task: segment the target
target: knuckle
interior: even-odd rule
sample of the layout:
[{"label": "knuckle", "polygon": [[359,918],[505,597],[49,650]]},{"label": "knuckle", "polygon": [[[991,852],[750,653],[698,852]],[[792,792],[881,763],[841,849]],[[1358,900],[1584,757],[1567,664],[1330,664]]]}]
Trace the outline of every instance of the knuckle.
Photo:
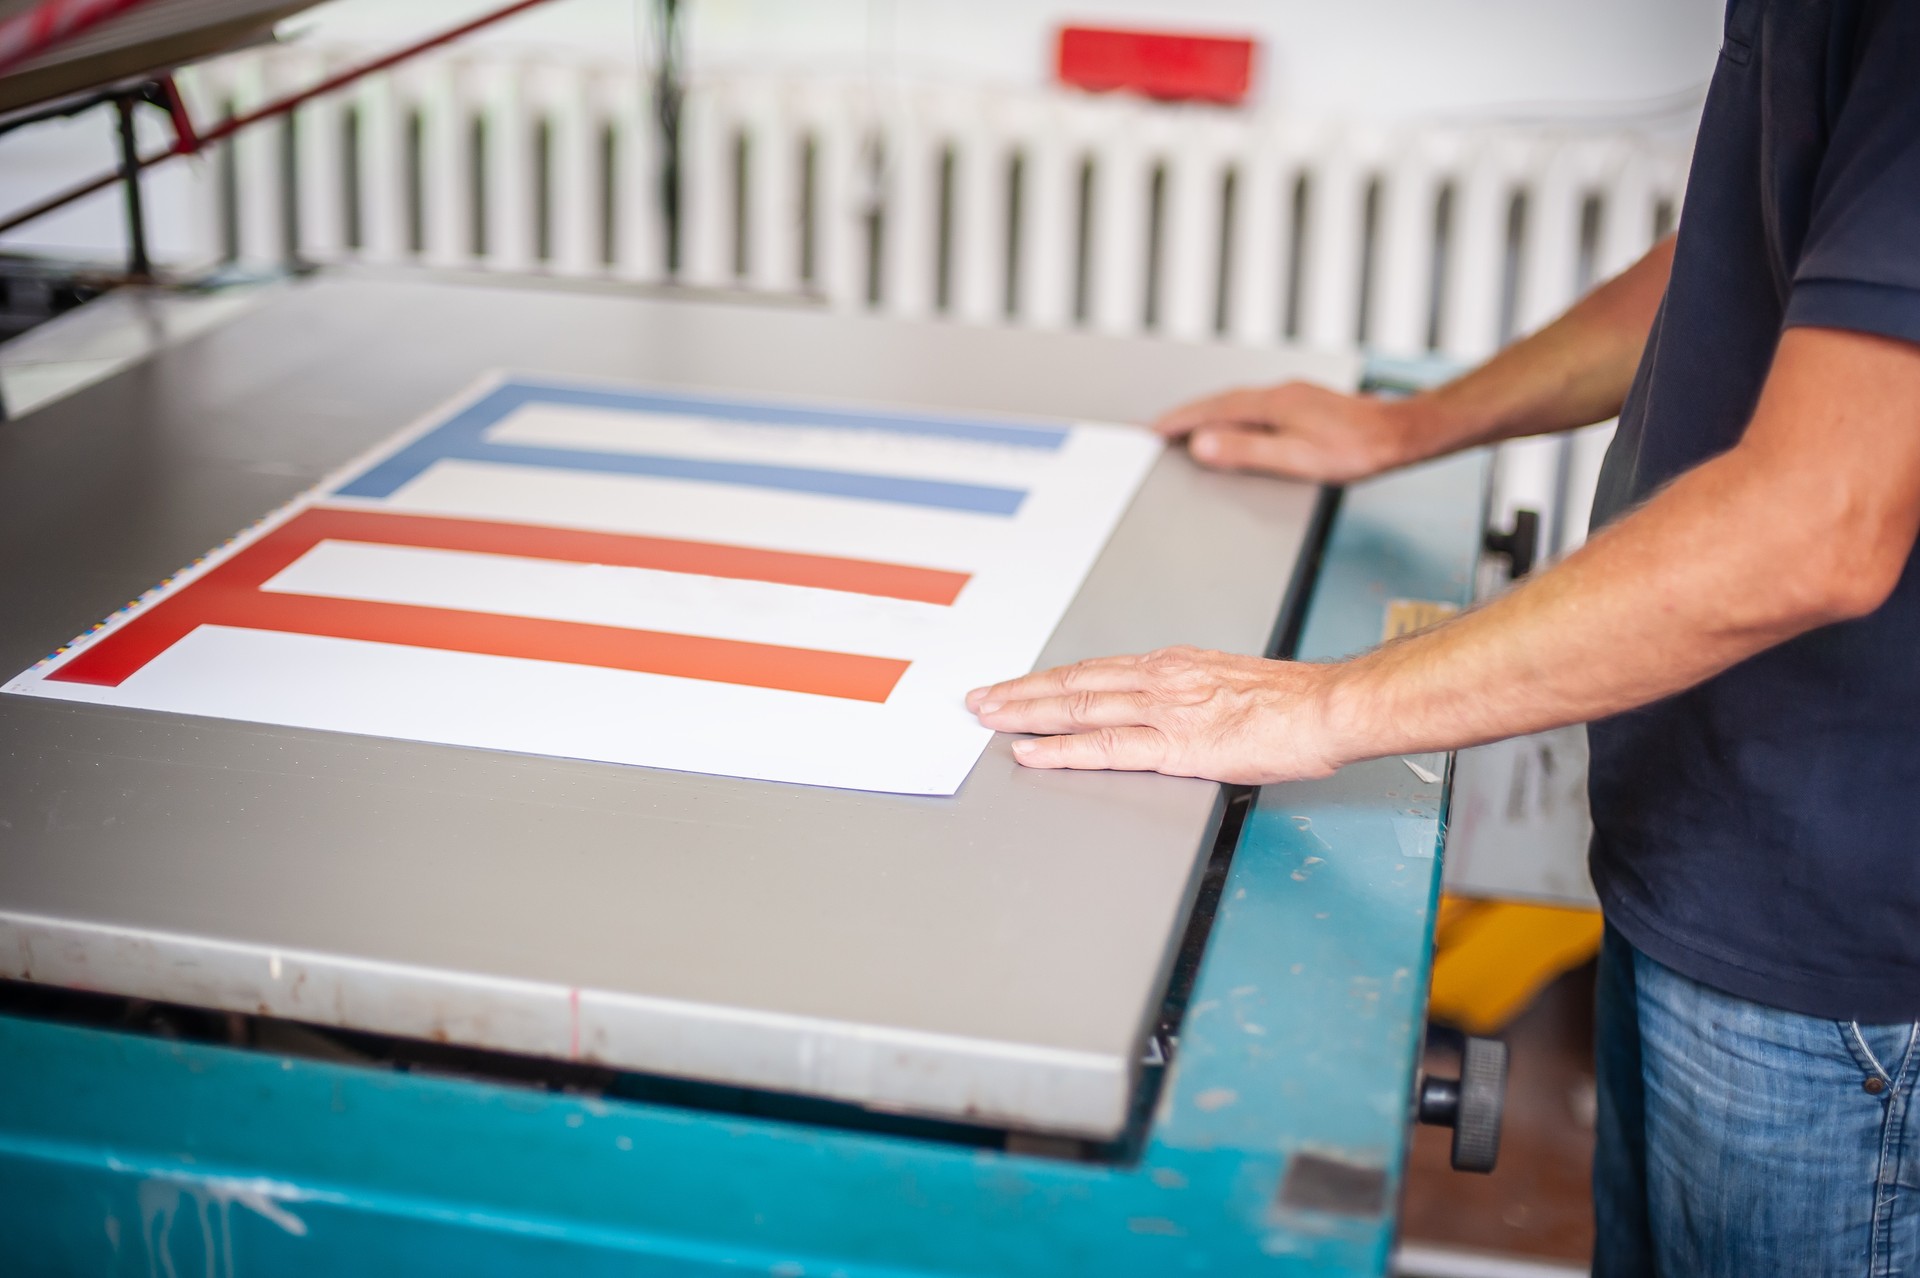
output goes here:
[{"label": "knuckle", "polygon": [[1189,688],[1200,676],[1193,648],[1169,648],[1154,654],[1148,668],[1152,689],[1163,695],[1178,694]]},{"label": "knuckle", "polygon": [[1238,430],[1225,433],[1219,443],[1216,460],[1229,466],[1243,468],[1258,461],[1265,451],[1269,437],[1265,432],[1252,430]]},{"label": "knuckle", "polygon": [[1281,467],[1294,455],[1298,447],[1298,439],[1291,432],[1268,432],[1247,440],[1244,445],[1245,459],[1250,463],[1270,468]]},{"label": "knuckle", "polygon": [[1062,668],[1059,673],[1059,680],[1061,687],[1069,690],[1085,686],[1088,676],[1094,665],[1093,659],[1084,659]]},{"label": "knuckle", "polygon": [[1191,645],[1176,645],[1163,650],[1164,657],[1169,669],[1182,672],[1194,670],[1198,659],[1202,654],[1202,650]]},{"label": "knuckle", "polygon": [[1295,380],[1283,383],[1275,387],[1268,393],[1267,402],[1269,413],[1276,417],[1283,417],[1301,408],[1311,397],[1313,388],[1308,384]]}]

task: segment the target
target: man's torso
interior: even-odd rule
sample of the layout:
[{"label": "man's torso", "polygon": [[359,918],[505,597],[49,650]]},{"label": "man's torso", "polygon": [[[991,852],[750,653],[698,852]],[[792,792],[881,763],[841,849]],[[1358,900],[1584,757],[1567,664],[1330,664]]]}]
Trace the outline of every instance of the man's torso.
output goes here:
[{"label": "man's torso", "polygon": [[[1611,919],[1639,948],[1695,979],[1750,999],[1813,1015],[1872,1021],[1920,1019],[1920,835],[1908,807],[1920,794],[1920,567],[1911,561],[1891,601],[1870,617],[1806,633],[1674,698],[1592,725],[1593,876]],[[1735,445],[1751,416],[1783,325],[1814,324],[1920,340],[1920,3],[1900,0],[1735,0],[1700,131],[1671,280],[1600,482],[1595,525],[1617,516],[1677,475]]]}]

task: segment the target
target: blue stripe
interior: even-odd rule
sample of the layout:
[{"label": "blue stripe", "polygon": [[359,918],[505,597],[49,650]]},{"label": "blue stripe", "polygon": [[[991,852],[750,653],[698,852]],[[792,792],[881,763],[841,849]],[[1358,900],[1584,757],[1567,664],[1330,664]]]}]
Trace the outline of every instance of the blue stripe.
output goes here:
[{"label": "blue stripe", "polygon": [[831,407],[812,407],[739,400],[693,394],[593,388],[515,379],[502,385],[496,393],[511,392],[523,397],[512,408],[528,402],[688,415],[759,425],[873,430],[899,434],[937,437],[1055,451],[1063,446],[1070,432],[1063,426],[997,422],[917,413]]},{"label": "blue stripe", "polygon": [[412,448],[381,464],[337,490],[339,496],[385,498],[436,461],[453,460],[578,471],[647,476],[792,491],[1001,515],[1016,514],[1026,493],[1020,490],[898,477],[758,464],[719,462],[658,455],[595,452],[551,448],[485,444],[458,450],[437,450],[422,458]]},{"label": "blue stripe", "polygon": [[1026,494],[1021,489],[788,466],[698,460],[669,456],[494,443],[484,437],[493,426],[527,404],[554,404],[682,414],[769,425],[847,427],[1054,449],[1064,442],[1066,431],[927,417],[895,417],[869,412],[791,408],[641,392],[595,390],[512,382],[502,385],[411,444],[336,489],[337,495],[376,499],[388,497],[436,463],[451,460],[669,478],[785,490],[999,515],[1016,514]]}]

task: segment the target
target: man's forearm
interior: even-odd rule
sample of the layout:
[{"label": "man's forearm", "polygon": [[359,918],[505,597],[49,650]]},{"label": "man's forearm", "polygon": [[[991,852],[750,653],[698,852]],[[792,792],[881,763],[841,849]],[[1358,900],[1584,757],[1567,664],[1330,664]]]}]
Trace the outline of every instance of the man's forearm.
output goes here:
[{"label": "man's forearm", "polygon": [[[1920,356],[1884,339],[1796,329],[1785,339],[1756,421],[1742,445],[1684,475],[1638,510],[1560,564],[1493,602],[1434,630],[1376,650],[1341,667],[1326,693],[1332,753],[1342,760],[1474,744],[1610,715],[1678,692],[1805,630],[1872,611],[1893,590],[1912,548],[1920,451],[1898,409],[1920,386]],[[1897,387],[1879,403],[1853,405],[1831,393],[1854,377],[1862,388],[1879,380]]]},{"label": "man's forearm", "polygon": [[1411,454],[1422,459],[1504,439],[1575,428],[1615,417],[1623,404],[1667,284],[1674,244],[1669,236],[1628,269],[1591,292],[1564,315],[1536,333],[1504,349],[1485,364],[1443,386],[1403,401]]},{"label": "man's forearm", "polygon": [[1186,648],[1084,661],[973,690],[967,704],[990,728],[1036,735],[1013,746],[1022,763],[1034,767],[1143,769],[1250,784],[1323,776],[1345,763],[1391,754],[1448,749],[1605,716],[1680,691],[1775,643],[1827,623],[1866,615],[1882,605],[1903,578],[1920,531],[1920,432],[1913,428],[1913,406],[1920,403],[1920,343],[1838,330],[1793,327],[1783,335],[1755,414],[1738,446],[1692,470],[1570,558],[1480,610],[1342,664],[1298,663]]},{"label": "man's forearm", "polygon": [[1339,760],[1469,746],[1610,715],[1682,690],[1829,617],[1817,598],[1805,606],[1785,606],[1776,588],[1795,548],[1764,536],[1765,522],[1751,518],[1760,502],[1729,474],[1739,463],[1724,457],[1691,472],[1622,524],[1598,536],[1566,561],[1488,604],[1433,630],[1390,644],[1348,663],[1329,689],[1329,728]]}]

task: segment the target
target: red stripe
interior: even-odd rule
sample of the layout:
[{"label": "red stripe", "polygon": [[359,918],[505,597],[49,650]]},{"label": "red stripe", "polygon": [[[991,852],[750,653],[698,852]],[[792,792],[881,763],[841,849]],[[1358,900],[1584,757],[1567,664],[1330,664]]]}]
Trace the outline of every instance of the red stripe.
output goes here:
[{"label": "red stripe", "polygon": [[318,508],[301,513],[171,596],[141,613],[47,676],[51,680],[115,687],[201,625],[218,625],[602,667],[880,702],[888,696],[909,663],[899,660],[589,624],[265,591],[260,587],[322,540],[334,539],[662,569],[950,602],[965,576],[899,566],[668,540],[428,517]]}]

